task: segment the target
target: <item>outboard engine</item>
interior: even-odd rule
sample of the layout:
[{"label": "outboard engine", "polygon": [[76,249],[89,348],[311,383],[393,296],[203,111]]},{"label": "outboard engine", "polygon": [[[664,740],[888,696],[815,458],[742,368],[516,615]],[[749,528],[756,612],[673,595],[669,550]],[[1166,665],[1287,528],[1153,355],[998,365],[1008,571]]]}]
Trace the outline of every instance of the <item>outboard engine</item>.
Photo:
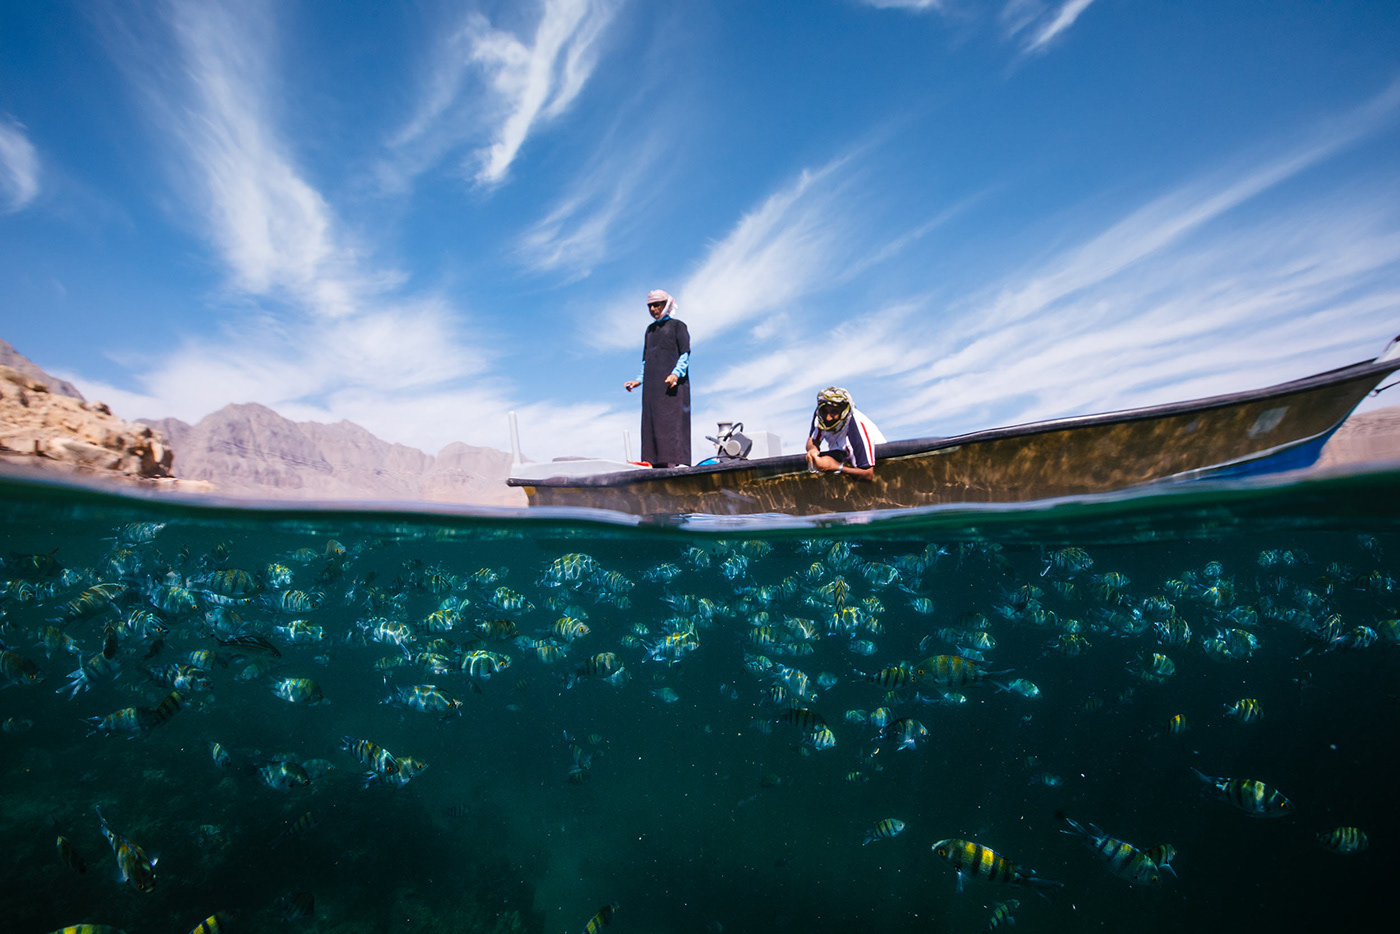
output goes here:
[{"label": "outboard engine", "polygon": [[753,440],[742,433],[743,423],[718,422],[718,437],[704,436],[717,446],[715,460],[720,463],[746,459],[753,447]]}]

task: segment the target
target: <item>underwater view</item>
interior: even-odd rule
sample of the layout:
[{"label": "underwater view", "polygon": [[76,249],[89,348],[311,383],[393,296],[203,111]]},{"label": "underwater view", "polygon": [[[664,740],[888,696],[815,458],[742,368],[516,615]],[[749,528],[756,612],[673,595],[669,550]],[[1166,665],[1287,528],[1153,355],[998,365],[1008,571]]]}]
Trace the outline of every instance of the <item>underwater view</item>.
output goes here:
[{"label": "underwater view", "polygon": [[245,506],[116,496],[52,484],[0,482],[0,722],[0,882],[7,932],[280,932],[808,932],[821,930],[1016,931],[1297,930],[1368,923],[1387,909],[1400,824],[1394,780],[1400,707],[1400,473],[1370,473],[1326,480],[1185,484],[1075,501],[816,518],[636,519],[579,511],[406,512]]}]

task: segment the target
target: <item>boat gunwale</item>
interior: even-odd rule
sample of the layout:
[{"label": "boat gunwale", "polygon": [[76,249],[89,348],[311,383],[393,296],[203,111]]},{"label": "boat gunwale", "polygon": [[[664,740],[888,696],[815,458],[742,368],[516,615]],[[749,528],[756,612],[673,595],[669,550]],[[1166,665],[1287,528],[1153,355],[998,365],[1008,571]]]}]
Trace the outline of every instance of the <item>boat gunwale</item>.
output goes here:
[{"label": "boat gunwale", "polygon": [[[1261,388],[1177,402],[979,430],[955,436],[897,440],[876,445],[876,461],[929,455],[971,444],[1116,423],[1138,421],[1213,410],[1316,389],[1374,375],[1379,380],[1400,368],[1400,359],[1384,361],[1369,360]],[[750,472],[770,477],[806,471],[806,454],[791,454],[776,457],[690,467],[644,469],[576,477],[554,477],[530,480],[510,477],[506,484],[516,487],[573,488],[605,488],[674,479]],[[1282,448],[1310,440],[1313,436],[1292,440],[1277,447]]]}]

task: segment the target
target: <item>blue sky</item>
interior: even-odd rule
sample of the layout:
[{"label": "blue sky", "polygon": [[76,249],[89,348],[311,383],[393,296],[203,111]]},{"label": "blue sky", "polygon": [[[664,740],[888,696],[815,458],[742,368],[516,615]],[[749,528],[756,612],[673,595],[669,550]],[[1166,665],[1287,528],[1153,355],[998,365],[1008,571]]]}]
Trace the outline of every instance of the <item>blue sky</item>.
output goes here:
[{"label": "blue sky", "polygon": [[639,398],[620,387],[637,370],[649,288],[671,290],[692,333],[696,455],[720,418],[775,431],[797,451],[818,388],[843,384],[892,440],[1157,403],[1268,384],[1374,356],[1400,329],[1400,11],[1395,2],[1228,2],[1224,0],[795,0],[661,3],[630,0],[517,0],[497,3],[288,3],[6,4],[0,16],[0,337],[126,417],[198,418],[231,402],[262,402],[297,420],[353,420],[384,438],[434,451],[453,440],[507,447],[506,410],[518,410],[526,456],[621,455],[623,428],[636,439]]}]

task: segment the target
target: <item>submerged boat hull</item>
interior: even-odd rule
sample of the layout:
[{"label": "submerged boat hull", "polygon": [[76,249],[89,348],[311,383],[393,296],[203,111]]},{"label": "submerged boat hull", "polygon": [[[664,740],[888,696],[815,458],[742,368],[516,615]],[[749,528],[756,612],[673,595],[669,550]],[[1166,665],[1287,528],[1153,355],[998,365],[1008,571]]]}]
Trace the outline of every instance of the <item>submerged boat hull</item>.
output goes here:
[{"label": "submerged boat hull", "polygon": [[1302,467],[1314,461],[1326,439],[1385,376],[1400,367],[1400,360],[1362,363],[1264,389],[1168,405],[977,432],[956,437],[892,442],[877,446],[876,478],[867,484],[836,474],[808,474],[803,454],[710,467],[665,469],[591,476],[508,481],[524,488],[531,505],[598,508],[640,515],[701,513],[717,515],[774,514],[804,515],[964,503],[1006,503],[1114,491],[1165,480],[1230,473],[1263,473]]}]

